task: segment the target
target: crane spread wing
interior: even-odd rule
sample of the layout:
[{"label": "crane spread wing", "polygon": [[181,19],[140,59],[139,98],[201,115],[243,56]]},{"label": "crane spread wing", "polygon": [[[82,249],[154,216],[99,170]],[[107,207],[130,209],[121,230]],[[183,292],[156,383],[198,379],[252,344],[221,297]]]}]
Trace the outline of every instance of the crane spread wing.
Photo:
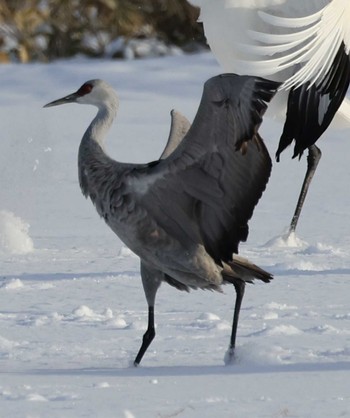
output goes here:
[{"label": "crane spread wing", "polygon": [[290,89],[288,101],[286,120],[276,155],[278,161],[282,151],[295,139],[295,144],[293,158],[297,156],[301,157],[304,150],[316,142],[329,126],[344,99],[350,83],[350,2],[346,0],[333,0],[319,11],[308,16],[297,18],[280,17],[263,12],[259,12],[261,19],[267,24],[289,32],[284,34],[278,33],[263,33],[251,31],[251,36],[261,44],[248,47],[249,52],[264,56],[273,56],[273,58],[257,60],[256,65],[276,73],[289,68],[294,68],[293,75],[286,80],[280,88],[285,89]]},{"label": "crane spread wing", "polygon": [[[286,89],[297,88],[306,83],[320,85],[332,70],[332,66],[340,66],[339,55],[340,50],[349,57],[350,51],[350,2],[346,0],[333,0],[320,10],[308,16],[300,17],[281,17],[261,11],[259,13],[260,18],[271,27],[278,28],[278,33],[274,30],[269,33],[250,31],[251,38],[259,42],[259,45],[244,46],[250,52],[261,56],[254,63],[255,67],[268,68],[270,73],[276,73],[299,65],[298,71],[293,71],[293,75],[284,82],[281,88]],[[267,59],[261,59],[262,56],[270,56],[278,55]]]},{"label": "crane spread wing", "polygon": [[137,204],[148,212],[148,216],[169,235],[186,245],[191,243],[204,245],[205,249],[217,262],[232,260],[232,253],[238,253],[238,242],[246,240],[248,233],[248,221],[267,184],[271,169],[271,160],[263,142],[257,131],[268,103],[278,88],[279,83],[257,78],[227,74],[212,78],[206,82],[198,112],[188,133],[173,153],[167,158],[149,167],[146,182],[143,173],[140,177],[141,187],[137,180],[137,172],[134,173],[133,188]]}]

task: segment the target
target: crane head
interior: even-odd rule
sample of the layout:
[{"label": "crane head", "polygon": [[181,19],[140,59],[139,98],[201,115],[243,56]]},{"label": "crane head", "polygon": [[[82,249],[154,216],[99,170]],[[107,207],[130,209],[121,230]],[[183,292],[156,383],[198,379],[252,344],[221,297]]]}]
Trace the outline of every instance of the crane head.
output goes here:
[{"label": "crane head", "polygon": [[109,103],[113,103],[117,104],[118,100],[115,92],[111,86],[106,82],[102,80],[98,79],[94,79],[86,82],[75,92],[57,100],[55,100],[45,105],[44,107],[50,107],[68,103],[90,104],[99,107],[104,104]]}]

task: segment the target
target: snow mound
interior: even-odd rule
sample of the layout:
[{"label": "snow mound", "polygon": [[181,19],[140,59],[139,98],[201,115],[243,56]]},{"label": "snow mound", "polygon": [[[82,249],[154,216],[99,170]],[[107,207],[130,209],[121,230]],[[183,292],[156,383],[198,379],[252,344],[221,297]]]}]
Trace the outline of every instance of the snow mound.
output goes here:
[{"label": "snow mound", "polygon": [[125,410],[124,413],[124,418],[135,418],[135,417],[129,410]]},{"label": "snow mound", "polygon": [[288,232],[278,236],[277,236],[273,238],[263,245],[264,248],[279,249],[292,248],[296,248],[303,249],[309,246],[308,245],[307,243],[296,236],[295,232],[290,233]]},{"label": "snow mound", "polygon": [[316,254],[325,255],[342,255],[342,250],[322,243],[316,243],[316,245],[312,245],[308,246],[300,251],[300,254],[309,255],[318,255]]},{"label": "snow mound", "polygon": [[11,278],[13,279],[7,280],[4,283],[0,284],[0,288],[6,289],[9,290],[16,290],[22,288],[24,285],[22,281],[20,279],[16,278]]},{"label": "snow mound", "polygon": [[199,317],[198,320],[203,321],[217,321],[221,320],[220,317],[213,313],[207,312],[206,313],[202,313]]},{"label": "snow mound", "polygon": [[215,314],[210,312],[206,312],[201,314],[200,315],[196,320],[192,322],[189,326],[192,327],[199,329],[215,329],[220,331],[231,330],[231,324],[230,324],[226,321],[221,320],[221,318]]},{"label": "snow mound", "polygon": [[264,309],[285,310],[297,310],[298,308],[297,306],[278,303],[276,302],[271,302],[264,305]]},{"label": "snow mound", "polygon": [[34,248],[33,242],[28,233],[29,229],[29,225],[20,218],[16,216],[11,212],[2,210],[0,212],[0,253],[11,254],[26,254],[32,252]]},{"label": "snow mound", "polygon": [[262,366],[264,367],[273,365],[277,365],[287,363],[290,356],[290,351],[283,348],[279,346],[269,346],[267,347],[258,345],[256,344],[248,343],[236,347],[233,361],[227,363],[227,352],[225,355],[224,361],[226,365],[231,364],[236,367],[240,365],[241,366]]},{"label": "snow mound", "polygon": [[94,318],[95,316],[95,312],[91,309],[88,307],[84,305],[81,306],[73,310],[72,314],[76,317],[74,318],[81,318],[85,319],[90,318]]},{"label": "snow mound", "polygon": [[306,259],[300,259],[295,258],[287,262],[279,263],[275,264],[275,269],[279,271],[294,271],[295,273],[300,272],[308,272],[323,271],[328,269],[327,264],[322,263],[318,261],[316,262]]},{"label": "snow mound", "polygon": [[319,334],[330,334],[328,335],[345,333],[347,334],[350,333],[350,331],[346,330],[343,330],[339,329],[327,324],[323,325],[321,325],[314,327],[309,330],[309,332]]},{"label": "snow mound", "polygon": [[96,384],[93,386],[96,388],[102,389],[111,387],[109,386],[111,385],[107,382],[100,382]]},{"label": "snow mound", "polygon": [[103,323],[110,327],[119,329],[123,329],[127,327],[127,324],[122,314],[115,316],[113,312],[110,308],[106,308],[105,310],[100,313],[96,312],[86,305],[82,305],[77,308],[73,310],[71,314],[67,315],[65,319],[69,321],[73,321],[91,323]]},{"label": "snow mound", "polygon": [[103,321],[108,320],[113,318],[113,313],[111,309],[110,308],[106,308],[101,314],[97,313],[87,306],[83,305],[82,305],[72,311],[72,317],[77,320],[88,321]]},{"label": "snow mound", "polygon": [[118,256],[122,258],[127,257],[137,258],[137,255],[133,252],[127,247],[123,246],[120,250]]},{"label": "snow mound", "polygon": [[279,315],[275,312],[267,312],[263,317],[264,320],[274,320],[279,318]]},{"label": "snow mound", "polygon": [[9,340],[5,338],[0,335],[0,350],[11,350],[15,347],[17,347],[21,344],[15,341]]},{"label": "snow mound", "polygon": [[299,335],[303,332],[301,330],[297,328],[292,325],[279,325],[277,326],[268,328],[266,332],[267,335],[283,335],[290,336],[295,335]]},{"label": "snow mound", "polygon": [[49,400],[46,397],[37,393],[30,393],[32,394],[28,394],[25,398],[25,400],[32,402],[46,402]]}]

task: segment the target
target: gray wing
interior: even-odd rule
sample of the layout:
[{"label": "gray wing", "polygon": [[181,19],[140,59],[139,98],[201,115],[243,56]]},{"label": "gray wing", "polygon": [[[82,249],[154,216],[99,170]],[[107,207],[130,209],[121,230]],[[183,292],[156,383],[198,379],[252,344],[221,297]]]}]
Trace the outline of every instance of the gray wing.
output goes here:
[{"label": "gray wing", "polygon": [[166,158],[175,150],[186,134],[190,128],[191,125],[187,118],[179,112],[175,110],[171,110],[171,126],[168,140],[165,148],[163,152],[160,157],[160,159]]},{"label": "gray wing", "polygon": [[170,236],[183,244],[185,248],[192,244],[203,244],[207,252],[218,262],[232,260],[232,253],[237,253],[239,242],[245,240],[248,234],[248,221],[267,184],[271,169],[271,160],[262,140],[257,132],[267,106],[280,84],[259,78],[228,74],[215,77],[206,82],[198,111],[192,126],[183,140],[169,157],[139,172],[134,172],[133,184],[134,196],[137,205],[147,212],[148,219],[153,221]]}]

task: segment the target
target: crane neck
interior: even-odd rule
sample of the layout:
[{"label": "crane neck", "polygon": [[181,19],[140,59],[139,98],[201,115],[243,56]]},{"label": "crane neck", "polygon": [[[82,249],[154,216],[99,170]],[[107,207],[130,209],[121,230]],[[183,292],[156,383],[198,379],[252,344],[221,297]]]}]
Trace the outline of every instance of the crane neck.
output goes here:
[{"label": "crane neck", "polygon": [[97,114],[87,129],[83,137],[79,148],[78,161],[79,178],[82,191],[84,195],[92,197],[91,189],[92,185],[96,186],[100,181],[107,174],[104,172],[117,163],[105,153],[104,146],[106,135],[112,123],[116,116],[118,107],[118,102],[116,99],[115,101],[99,106]]},{"label": "crane neck", "polygon": [[118,101],[116,100],[99,106],[98,111],[95,117],[89,126],[85,133],[82,142],[89,142],[93,141],[99,145],[103,150],[106,136],[116,116],[118,108]]}]

